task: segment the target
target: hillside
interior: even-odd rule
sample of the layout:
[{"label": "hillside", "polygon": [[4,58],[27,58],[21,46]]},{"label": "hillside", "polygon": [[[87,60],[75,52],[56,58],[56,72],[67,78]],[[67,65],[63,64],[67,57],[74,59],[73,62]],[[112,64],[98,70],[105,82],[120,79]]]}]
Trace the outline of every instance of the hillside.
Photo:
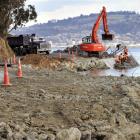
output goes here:
[{"label": "hillside", "polygon": [[[88,35],[92,32],[91,31],[93,24],[94,24],[97,17],[97,14],[92,14],[88,15],[82,15],[78,17],[70,18],[62,20],[52,21],[47,22],[49,23],[38,24],[28,27],[19,29],[13,33],[20,34],[35,33],[40,36],[45,36],[49,39],[47,40],[51,40],[55,42],[63,42],[69,40],[69,39],[80,40],[83,36]],[[110,31],[116,34],[118,38],[125,40],[135,41],[138,42],[140,37],[140,14],[135,13],[135,12],[124,11],[120,11],[116,12],[109,12],[108,15],[108,22]],[[101,33],[102,31],[102,27],[99,31]]]}]

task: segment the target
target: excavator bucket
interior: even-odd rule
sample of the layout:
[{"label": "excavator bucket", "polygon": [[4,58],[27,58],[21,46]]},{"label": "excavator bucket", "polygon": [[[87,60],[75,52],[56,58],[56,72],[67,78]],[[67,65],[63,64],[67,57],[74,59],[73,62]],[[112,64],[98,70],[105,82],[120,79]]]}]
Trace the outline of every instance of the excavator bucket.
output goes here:
[{"label": "excavator bucket", "polygon": [[114,36],[113,34],[102,34],[102,40],[113,40]]}]

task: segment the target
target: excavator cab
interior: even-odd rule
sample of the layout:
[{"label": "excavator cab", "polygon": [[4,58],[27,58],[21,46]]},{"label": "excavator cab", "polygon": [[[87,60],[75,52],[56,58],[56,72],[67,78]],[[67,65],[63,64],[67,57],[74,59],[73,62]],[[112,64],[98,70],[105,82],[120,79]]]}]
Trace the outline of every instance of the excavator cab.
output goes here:
[{"label": "excavator cab", "polygon": [[83,38],[82,39],[82,43],[87,43],[85,44],[91,43],[91,36],[87,36]]},{"label": "excavator cab", "polygon": [[113,40],[114,36],[113,34],[102,34],[102,40]]}]

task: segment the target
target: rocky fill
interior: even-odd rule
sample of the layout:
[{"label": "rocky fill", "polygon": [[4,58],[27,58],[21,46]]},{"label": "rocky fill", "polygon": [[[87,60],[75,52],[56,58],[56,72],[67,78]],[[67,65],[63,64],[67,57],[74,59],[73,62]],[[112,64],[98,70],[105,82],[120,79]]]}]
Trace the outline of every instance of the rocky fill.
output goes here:
[{"label": "rocky fill", "polygon": [[[140,138],[140,77],[111,77],[113,76],[98,77],[76,71],[70,70],[60,66],[60,61],[62,66],[65,63],[69,63],[72,65],[76,63],[75,61],[54,59],[46,58],[46,56],[38,56],[38,60],[34,55],[25,56],[21,62],[25,64],[22,66],[23,74],[23,78],[19,79],[16,78],[15,74],[17,70],[17,66],[8,69],[11,76],[11,82],[13,85],[6,88],[1,86],[0,95],[0,139],[5,140],[139,140]],[[52,63],[53,63],[58,64],[55,69]],[[31,58],[34,58],[33,63]],[[26,65],[31,64],[33,65]]]}]

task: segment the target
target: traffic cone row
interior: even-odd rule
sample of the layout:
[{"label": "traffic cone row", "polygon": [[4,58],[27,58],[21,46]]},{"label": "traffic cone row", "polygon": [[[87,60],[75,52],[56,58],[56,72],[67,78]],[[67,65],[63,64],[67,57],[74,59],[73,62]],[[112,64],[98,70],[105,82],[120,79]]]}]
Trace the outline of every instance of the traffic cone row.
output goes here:
[{"label": "traffic cone row", "polygon": [[[7,86],[11,86],[12,84],[10,82],[8,70],[7,63],[5,60],[4,71],[3,84],[2,85],[6,87]],[[22,78],[23,76],[22,72],[22,68],[20,59],[19,57],[18,63],[18,67],[17,76],[18,78]],[[15,60],[15,62],[16,62],[16,61]]]},{"label": "traffic cone row", "polygon": [[72,53],[68,47],[68,59],[73,61],[74,63],[74,58],[78,57],[78,49],[76,49],[75,53],[73,50]]},{"label": "traffic cone row", "polygon": [[74,52],[72,50],[72,62],[74,62]]},{"label": "traffic cone row", "polygon": [[19,57],[18,65],[18,69],[17,76],[18,78],[22,78],[23,76],[22,75],[22,71],[20,58]]}]

